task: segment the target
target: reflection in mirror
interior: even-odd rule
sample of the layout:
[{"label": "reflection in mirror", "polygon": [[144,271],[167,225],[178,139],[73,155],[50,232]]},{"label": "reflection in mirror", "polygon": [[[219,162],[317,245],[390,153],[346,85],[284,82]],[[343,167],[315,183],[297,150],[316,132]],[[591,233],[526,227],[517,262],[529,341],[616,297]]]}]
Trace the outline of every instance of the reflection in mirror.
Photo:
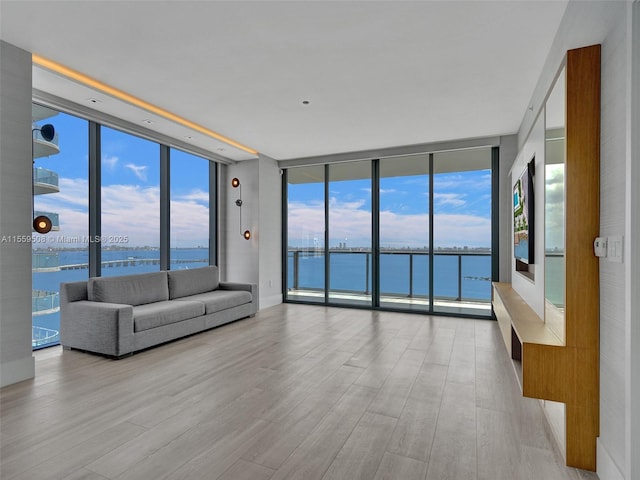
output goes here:
[{"label": "reflection in mirror", "polygon": [[565,288],[565,166],[566,162],[565,145],[565,72],[563,68],[557,79],[545,106],[545,121],[546,125],[545,146],[545,321],[550,329],[564,342],[565,338],[565,321],[564,316]]}]

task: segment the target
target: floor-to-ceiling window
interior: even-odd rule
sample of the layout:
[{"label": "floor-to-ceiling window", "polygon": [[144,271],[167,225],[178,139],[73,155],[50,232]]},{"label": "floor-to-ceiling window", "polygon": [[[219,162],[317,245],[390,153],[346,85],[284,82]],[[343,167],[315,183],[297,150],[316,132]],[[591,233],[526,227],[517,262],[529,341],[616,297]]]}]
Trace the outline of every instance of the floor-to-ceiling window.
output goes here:
[{"label": "floor-to-ceiling window", "polygon": [[331,303],[370,306],[372,301],[372,219],[371,204],[372,186],[370,160],[329,165],[329,176],[328,183],[329,191],[328,214],[329,260],[329,298]]},{"label": "floor-to-ceiling window", "polygon": [[170,149],[170,269],[177,269],[195,268],[208,265],[209,261],[209,177],[210,161],[206,159],[175,149]]},{"label": "floor-to-ceiling window", "polygon": [[[33,144],[33,203],[35,216],[44,215],[52,221],[51,232],[15,240],[32,243],[32,290],[33,349],[59,344],[60,302],[59,285],[63,282],[79,281],[95,275],[110,276],[158,271],[162,268],[193,268],[215,263],[215,226],[216,168],[209,160],[46,107],[34,103],[32,132]],[[162,248],[161,238],[163,230],[169,239]],[[169,169],[163,169],[163,158],[169,160]],[[51,137],[51,125],[55,134]]]},{"label": "floor-to-ceiling window", "polygon": [[[34,163],[33,170],[34,216],[45,215],[52,221],[52,231],[43,235],[34,232],[31,238],[32,245],[32,348],[39,348],[59,344],[60,303],[59,288],[61,282],[79,281],[88,278],[88,164],[87,160],[88,144],[88,121],[35,104],[32,107],[33,121],[32,134]],[[53,125],[56,135],[48,141],[41,130],[44,125]]]},{"label": "floor-to-ceiling window", "polygon": [[380,159],[379,218],[380,258],[380,306],[392,308],[404,308],[423,311],[429,308],[429,154],[421,154],[395,158]]},{"label": "floor-to-ceiling window", "polygon": [[316,303],[325,301],[325,166],[321,165],[290,169],[287,176],[287,257],[287,291],[301,301]]},{"label": "floor-to-ceiling window", "polygon": [[[160,181],[159,144],[107,127],[101,127],[101,134],[101,243],[101,276],[109,276],[156,271],[160,271]],[[134,273],[130,267],[135,267]]]},{"label": "floor-to-ceiling window", "polygon": [[459,314],[490,315],[491,281],[491,209],[492,203],[491,180],[491,148],[484,148],[439,153],[433,154],[433,282],[434,312]]},{"label": "floor-to-ceiling window", "polygon": [[[419,154],[309,167],[292,167],[287,170],[288,220],[287,232],[289,247],[286,300],[436,313],[487,317],[491,316],[492,240],[492,164],[494,153],[491,147],[444,152]],[[328,239],[327,247],[317,244],[313,267],[318,274],[316,296],[310,299],[309,286],[300,282],[301,273],[307,269],[302,265],[299,240],[302,220],[313,225],[313,238],[320,239],[326,230]],[[307,168],[317,171],[314,183],[297,180]],[[308,206],[299,199],[315,199],[316,214],[310,216]],[[322,286],[322,271],[328,275],[326,296]]]}]

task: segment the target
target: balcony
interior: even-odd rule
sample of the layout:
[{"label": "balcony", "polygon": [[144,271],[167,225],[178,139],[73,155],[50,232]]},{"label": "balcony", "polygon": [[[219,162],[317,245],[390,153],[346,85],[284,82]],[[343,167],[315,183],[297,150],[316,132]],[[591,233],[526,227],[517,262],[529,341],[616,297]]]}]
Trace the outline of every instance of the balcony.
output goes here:
[{"label": "balcony", "polygon": [[34,195],[40,195],[60,192],[59,191],[59,174],[50,170],[38,167],[33,169]]},{"label": "balcony", "polygon": [[36,326],[32,326],[32,349],[36,349],[44,347],[58,344],[60,341],[59,335],[59,331],[53,329],[42,327]]},{"label": "balcony", "polygon": [[51,272],[60,270],[59,258],[58,253],[52,252],[32,252],[32,271],[37,272]]},{"label": "balcony", "polygon": [[[41,132],[38,130],[33,130],[33,159],[44,157],[46,157],[60,153],[58,134],[56,133],[51,141],[48,141],[43,138]],[[39,128],[36,124],[31,127],[35,129]]]},{"label": "balcony", "polygon": [[[433,313],[445,313],[487,317],[491,315],[491,253],[486,251],[457,251],[434,252]],[[429,269],[429,252],[425,250],[383,250],[380,254],[381,281],[380,305],[386,308],[426,312],[430,310],[428,273]],[[370,306],[372,301],[371,251],[330,250],[331,289],[329,293],[329,303]],[[288,269],[289,275],[287,289],[288,300],[305,301],[316,303],[324,301],[324,251],[304,249],[288,249]]]},{"label": "balcony", "polygon": [[52,222],[52,226],[51,231],[60,231],[59,215],[58,213],[48,212],[38,211],[34,211],[34,218],[43,215],[48,217],[51,221]]},{"label": "balcony", "polygon": [[60,307],[59,300],[59,292],[55,292],[40,290],[32,290],[32,316],[45,315],[58,312]]}]

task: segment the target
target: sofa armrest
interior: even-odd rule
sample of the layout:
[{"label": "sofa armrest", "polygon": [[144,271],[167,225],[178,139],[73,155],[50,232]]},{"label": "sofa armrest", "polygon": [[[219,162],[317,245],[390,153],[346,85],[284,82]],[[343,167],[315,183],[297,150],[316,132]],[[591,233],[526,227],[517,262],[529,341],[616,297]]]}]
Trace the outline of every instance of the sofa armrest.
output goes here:
[{"label": "sofa armrest", "polygon": [[255,315],[258,309],[258,303],[259,299],[258,290],[258,285],[254,283],[227,282],[226,282],[219,282],[219,290],[241,290],[250,292],[252,297],[252,311],[251,315]]},{"label": "sofa armrest", "polygon": [[133,314],[133,307],[130,305],[82,300],[73,302],[61,302],[60,329],[61,344],[65,347],[75,348],[117,357],[133,352],[134,345]]}]

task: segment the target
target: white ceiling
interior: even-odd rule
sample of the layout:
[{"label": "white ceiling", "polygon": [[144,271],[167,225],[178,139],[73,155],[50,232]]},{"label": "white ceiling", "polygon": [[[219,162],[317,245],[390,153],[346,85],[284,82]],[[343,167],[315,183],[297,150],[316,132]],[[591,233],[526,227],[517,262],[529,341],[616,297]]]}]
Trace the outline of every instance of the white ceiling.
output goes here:
[{"label": "white ceiling", "polygon": [[[567,1],[298,1],[141,1],[0,1],[1,39],[81,72],[279,160],[467,138],[515,133],[518,129],[566,6]],[[150,128],[238,161],[246,156],[196,135],[187,141],[184,127],[159,119]],[[36,72],[34,87],[86,105],[89,94],[76,84],[65,84],[46,72]],[[89,106],[138,124],[150,116],[103,95],[103,101]]]}]

